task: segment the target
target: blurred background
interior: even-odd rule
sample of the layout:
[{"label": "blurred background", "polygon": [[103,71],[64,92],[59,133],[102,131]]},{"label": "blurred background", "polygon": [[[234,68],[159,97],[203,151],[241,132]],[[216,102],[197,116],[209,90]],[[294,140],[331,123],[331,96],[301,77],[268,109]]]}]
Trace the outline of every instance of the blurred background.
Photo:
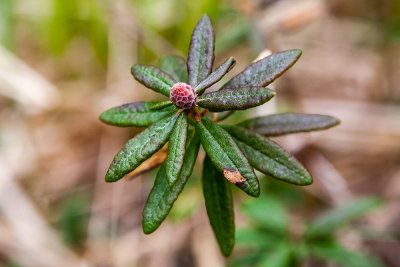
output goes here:
[{"label": "blurred background", "polygon": [[[400,2],[396,0],[198,0],[194,1],[174,0],[0,0],[0,266],[7,266],[238,266],[400,266]],[[155,171],[113,184],[105,184],[104,175],[113,157],[126,141],[141,130],[137,128],[117,128],[100,123],[97,116],[104,110],[117,105],[140,100],[163,100],[161,96],[143,87],[131,77],[130,66],[135,63],[157,65],[160,58],[168,53],[186,57],[192,29],[203,13],[210,14],[216,33],[216,67],[229,56],[234,56],[238,63],[229,75],[233,76],[268,49],[273,52],[295,48],[303,49],[303,55],[297,64],[272,85],[278,93],[274,100],[260,107],[243,112],[237,112],[227,121],[234,124],[246,117],[288,111],[325,114],[337,117],[342,121],[341,125],[326,131],[274,138],[277,142],[295,155],[315,177],[314,185],[299,188],[261,176],[262,198],[254,200],[235,189],[237,244],[232,257],[225,259],[221,256],[206,215],[200,180],[203,152],[199,157],[195,171],[167,219],[153,235],[145,236],[141,229],[141,213],[154,179]]]}]

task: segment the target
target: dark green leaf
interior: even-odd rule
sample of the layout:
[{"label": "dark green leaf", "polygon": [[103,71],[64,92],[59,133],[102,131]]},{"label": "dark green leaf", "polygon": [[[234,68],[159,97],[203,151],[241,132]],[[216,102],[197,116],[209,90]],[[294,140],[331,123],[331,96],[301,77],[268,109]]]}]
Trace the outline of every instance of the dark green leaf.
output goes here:
[{"label": "dark green leaf", "polygon": [[237,125],[256,132],[263,135],[270,136],[277,136],[292,133],[313,131],[326,129],[334,126],[340,123],[340,121],[333,117],[325,115],[311,114],[289,113],[284,113],[280,114],[276,114],[264,116],[246,120]]},{"label": "dark green leaf", "polygon": [[383,264],[373,257],[363,254],[356,252],[350,251],[346,249],[339,244],[329,243],[325,243],[323,244],[313,244],[310,248],[311,253],[315,258],[338,264],[341,266],[356,267],[383,267]]},{"label": "dark green leaf", "polygon": [[194,29],[191,39],[189,51],[187,64],[188,66],[189,84],[194,88],[208,76],[211,72],[214,59],[214,33],[210,19],[207,15],[203,15]]},{"label": "dark green leaf", "polygon": [[198,105],[204,108],[206,108],[213,112],[217,111],[238,110],[243,110],[263,104],[277,94],[273,91],[263,87],[243,87],[241,88],[232,89],[228,88],[213,92],[207,93],[202,96],[198,99]]},{"label": "dark green leaf", "polygon": [[257,226],[262,228],[273,234],[278,236],[283,237],[288,230],[288,218],[287,213],[283,205],[275,198],[271,197],[263,196],[263,197],[248,202],[241,205],[241,209]]},{"label": "dark green leaf", "polygon": [[275,53],[252,64],[240,73],[231,79],[228,83],[224,85],[224,88],[238,88],[248,86],[259,86],[264,87],[271,83],[280,76],[295,63],[302,54],[301,50],[294,49],[296,50],[289,50]]},{"label": "dark green leaf", "polygon": [[207,88],[211,86],[217,82],[228,72],[232,69],[236,62],[233,58],[234,57],[230,57],[221,65],[214,71],[205,79],[195,88],[197,95],[201,95],[205,90]]},{"label": "dark green leaf", "polygon": [[159,102],[133,102],[109,109],[103,112],[100,116],[100,120],[108,124],[119,126],[130,126],[143,127],[148,126],[170,114],[170,110],[158,111],[151,111],[150,107],[158,103]]},{"label": "dark green leaf", "polygon": [[177,119],[176,115],[169,117],[167,117],[157,122],[133,138],[128,141],[121,151],[119,151],[113,160],[108,170],[105,178],[107,182],[114,182],[122,178],[126,174],[134,170],[144,161],[160,149],[168,140]]},{"label": "dark green leaf", "polygon": [[176,123],[173,131],[170,137],[168,149],[168,155],[166,160],[166,164],[165,168],[169,185],[171,186],[174,184],[178,177],[184,162],[185,151],[188,129],[188,116],[186,113],[182,112],[179,116]]},{"label": "dark green leaf", "polygon": [[281,242],[280,244],[278,243],[275,248],[271,251],[267,252],[256,266],[257,267],[289,267],[294,266],[291,264],[292,258],[292,252],[290,247],[287,243]]},{"label": "dark green leaf", "polygon": [[168,101],[163,101],[155,103],[154,105],[150,106],[150,110],[161,110],[174,104],[171,101],[167,100]]},{"label": "dark green leaf", "polygon": [[364,197],[366,198],[361,198],[347,204],[338,207],[328,212],[310,224],[309,225],[306,233],[310,237],[325,235],[329,234],[341,227],[346,223],[366,213],[372,209],[377,207],[380,203],[379,199],[372,197]]},{"label": "dark green leaf", "polygon": [[252,166],[256,169],[266,174],[289,183],[300,185],[308,185],[312,183],[312,177],[302,165],[292,156],[282,148],[272,141],[260,135],[253,132],[237,126],[225,125],[222,127],[227,130],[237,141],[239,147],[247,158]]},{"label": "dark green leaf", "polygon": [[251,166],[231,136],[223,129],[218,125],[205,118],[203,118],[201,122],[196,122],[196,132],[199,134],[201,142],[207,154],[210,158],[214,165],[229,181],[233,183],[249,195],[254,197],[258,197],[260,193],[259,183]]},{"label": "dark green leaf", "polygon": [[135,79],[147,87],[157,92],[164,94],[165,96],[169,96],[169,93],[172,87],[176,83],[172,77],[156,67],[152,66],[145,66],[136,64],[131,67],[131,72]]},{"label": "dark green leaf", "polygon": [[231,256],[235,241],[235,230],[232,194],[230,184],[218,170],[214,166],[210,159],[206,156],[204,160],[202,182],[206,208],[209,219],[211,225],[220,248],[224,256],[227,257]]},{"label": "dark green leaf", "polygon": [[149,234],[155,231],[166,217],[170,211],[175,201],[183,189],[192,172],[193,168],[195,164],[200,144],[200,140],[196,134],[192,139],[187,149],[182,169],[178,179],[171,188],[168,184],[165,169],[165,163],[160,167],[152,190],[149,195],[146,205],[143,211],[143,230],[145,234]]},{"label": "dark green leaf", "polygon": [[159,66],[161,70],[169,74],[177,82],[182,82],[187,83],[188,81],[188,74],[186,62],[182,57],[176,56],[164,56],[161,60]]}]

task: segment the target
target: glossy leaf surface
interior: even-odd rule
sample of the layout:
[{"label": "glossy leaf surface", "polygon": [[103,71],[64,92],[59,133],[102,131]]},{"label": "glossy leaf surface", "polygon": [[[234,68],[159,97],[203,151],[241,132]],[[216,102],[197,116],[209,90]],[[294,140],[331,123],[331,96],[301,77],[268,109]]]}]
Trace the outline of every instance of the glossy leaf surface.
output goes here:
[{"label": "glossy leaf surface", "polygon": [[169,93],[172,87],[175,83],[175,80],[169,75],[158,68],[153,66],[149,66],[139,65],[136,64],[131,67],[131,72],[135,79],[147,87],[157,92],[164,94],[165,96],[169,96]]},{"label": "glossy leaf surface", "polygon": [[207,88],[211,86],[217,82],[228,72],[232,69],[236,62],[233,58],[234,57],[230,57],[222,64],[215,70],[205,79],[195,88],[197,95],[201,95],[205,90]]},{"label": "glossy leaf surface", "polygon": [[312,183],[312,177],[302,165],[292,156],[282,148],[272,141],[260,135],[253,132],[237,126],[226,125],[222,126],[236,139],[239,147],[248,159],[251,165],[256,169],[275,178],[297,185],[308,185]]},{"label": "glossy leaf surface", "polygon": [[222,253],[225,257],[229,257],[231,255],[235,242],[235,231],[234,216],[232,194],[230,184],[224,177],[219,170],[216,169],[207,155],[204,159],[202,181],[206,208],[210,223]]},{"label": "glossy leaf surface", "polygon": [[280,114],[276,114],[258,117],[246,120],[237,125],[256,132],[262,135],[269,136],[276,136],[300,132],[306,132],[326,129],[334,126],[340,123],[340,121],[333,117],[325,115],[311,114],[289,113],[284,113]]},{"label": "glossy leaf surface", "polygon": [[175,201],[183,189],[193,170],[200,146],[200,141],[197,135],[195,135],[190,142],[186,152],[183,166],[178,179],[173,186],[169,186],[165,170],[165,162],[159,169],[153,188],[150,193],[143,212],[143,230],[145,234],[149,234],[155,231],[166,217],[170,211]]},{"label": "glossy leaf surface", "polygon": [[181,57],[171,55],[173,56],[164,56],[161,60],[159,65],[160,69],[168,74],[177,82],[182,82],[187,83],[188,81],[188,74],[186,61]]},{"label": "glossy leaf surface", "polygon": [[231,79],[228,83],[224,85],[224,88],[238,88],[246,86],[259,86],[264,87],[271,83],[280,76],[296,62],[302,54],[301,50],[295,49],[275,53],[256,62],[249,66],[244,70],[236,76]]},{"label": "glossy leaf surface", "polygon": [[214,112],[218,111],[237,110],[242,110],[261,105],[271,99],[276,93],[269,89],[262,87],[241,87],[243,88],[232,89],[228,88],[213,92],[207,93],[202,96],[198,98],[198,105],[209,110]]},{"label": "glossy leaf surface", "polygon": [[187,66],[188,66],[189,84],[194,88],[208,76],[211,72],[214,59],[214,33],[210,19],[207,15],[203,15],[197,24],[192,34],[189,50]]},{"label": "glossy leaf surface", "polygon": [[196,123],[196,131],[199,135],[204,149],[216,168],[231,182],[251,196],[258,197],[260,192],[258,179],[255,175],[253,170],[246,158],[230,135],[222,128],[218,125],[205,118],[204,117],[201,121]]},{"label": "glossy leaf surface", "polygon": [[170,138],[168,149],[168,156],[167,156],[165,169],[169,185],[172,186],[178,178],[180,172],[183,165],[185,153],[186,143],[188,131],[188,116],[186,113],[182,112],[179,116],[176,123],[173,131]]},{"label": "glossy leaf surface", "polygon": [[114,182],[122,178],[126,174],[136,169],[139,165],[156,152],[167,142],[177,119],[176,115],[165,118],[157,122],[127,142],[125,146],[117,154],[114,158],[106,174],[106,182]]},{"label": "glossy leaf surface", "polygon": [[112,125],[124,127],[130,126],[143,127],[148,126],[170,114],[170,110],[158,111],[153,111],[149,108],[159,102],[134,102],[115,107],[107,110],[100,114],[100,120],[105,123]]}]

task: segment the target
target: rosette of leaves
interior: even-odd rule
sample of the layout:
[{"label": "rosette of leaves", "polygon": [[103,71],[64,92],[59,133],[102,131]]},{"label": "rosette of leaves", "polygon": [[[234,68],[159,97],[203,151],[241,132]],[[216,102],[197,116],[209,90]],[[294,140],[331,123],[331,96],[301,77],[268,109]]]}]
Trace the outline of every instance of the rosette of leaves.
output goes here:
[{"label": "rosette of leaves", "polygon": [[[201,145],[207,154],[204,160],[203,175],[203,188],[206,206],[211,225],[222,252],[226,256],[230,255],[234,246],[235,232],[231,184],[236,186],[252,197],[258,197],[260,193],[259,184],[254,169],[280,180],[299,185],[307,185],[312,183],[312,177],[303,166],[287,152],[267,137],[291,133],[324,129],[338,124],[338,120],[329,116],[298,114],[279,114],[247,120],[236,125],[223,125],[217,124],[236,110],[242,110],[261,105],[271,99],[276,93],[266,87],[293,65],[300,58],[301,50],[291,50],[275,53],[252,64],[226,83],[217,91],[205,92],[207,88],[218,82],[236,63],[232,57],[213,70],[214,52],[214,33],[209,17],[205,14],[195,27],[191,39],[187,63],[183,58],[175,56],[167,56],[162,59],[159,67],[134,64],[130,70],[135,79],[147,87],[170,98],[170,100],[158,102],[134,102],[110,109],[100,114],[100,119],[107,124],[122,126],[149,127],[128,141],[113,159],[105,178],[107,182],[115,182],[145,165],[151,167],[162,163],[143,212],[143,232],[149,234],[156,230],[168,214],[191,174]],[[168,142],[168,152],[164,162],[157,157],[154,161],[152,156]]]}]

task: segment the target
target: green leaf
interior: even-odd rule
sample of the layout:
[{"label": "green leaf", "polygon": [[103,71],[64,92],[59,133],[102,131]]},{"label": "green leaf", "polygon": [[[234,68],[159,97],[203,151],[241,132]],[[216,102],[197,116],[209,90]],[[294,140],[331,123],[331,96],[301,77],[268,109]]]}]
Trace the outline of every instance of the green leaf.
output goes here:
[{"label": "green leaf", "polygon": [[356,252],[350,251],[346,249],[339,244],[329,243],[324,243],[322,244],[314,244],[310,246],[310,250],[313,257],[340,265],[340,266],[357,267],[382,267],[384,266],[380,261],[375,258],[368,255],[363,254]]},{"label": "green leaf", "polygon": [[131,72],[135,79],[147,87],[157,92],[164,94],[165,96],[169,96],[170,90],[175,83],[174,79],[172,77],[156,67],[152,66],[146,66],[134,64],[131,68]]},{"label": "green leaf", "polygon": [[165,168],[169,185],[172,186],[178,178],[180,172],[183,165],[185,153],[186,143],[188,131],[188,115],[182,111],[178,118],[173,131],[170,137],[168,149],[168,155],[166,160],[166,164]]},{"label": "green leaf", "polygon": [[380,203],[379,199],[372,197],[365,197],[356,200],[347,204],[338,207],[324,214],[319,218],[314,221],[311,224],[310,223],[306,232],[307,236],[312,237],[317,237],[330,234],[350,221],[368,212],[372,209],[377,207]]},{"label": "green leaf", "polygon": [[249,195],[254,197],[258,197],[260,193],[259,182],[253,170],[248,161],[239,148],[231,136],[222,128],[218,125],[205,118],[204,117],[201,121],[196,123],[196,132],[199,134],[201,142],[207,154],[210,158],[214,165],[227,179]]},{"label": "green leaf", "polygon": [[233,57],[230,57],[214,71],[205,79],[195,88],[197,95],[201,95],[205,90],[207,88],[211,86],[217,82],[227,73],[233,68],[236,62]]},{"label": "green leaf", "polygon": [[290,183],[298,185],[308,185],[312,183],[312,177],[307,171],[295,158],[282,148],[272,141],[260,135],[253,132],[237,126],[226,125],[221,126],[226,130],[237,140],[237,144],[254,168],[274,178]]},{"label": "green leaf", "polygon": [[256,132],[263,135],[268,136],[277,136],[292,133],[313,131],[326,129],[334,126],[340,123],[340,121],[333,117],[325,115],[311,114],[289,113],[284,113],[280,114],[276,114],[258,117],[246,120],[237,125]]},{"label": "green leaf", "polygon": [[231,79],[223,88],[238,88],[248,86],[257,86],[264,87],[271,83],[280,76],[296,62],[302,54],[301,50],[294,49],[296,50],[289,50],[281,52],[275,53],[254,63],[248,67],[240,73]]},{"label": "green leaf", "polygon": [[122,178],[126,174],[134,170],[144,161],[160,149],[167,141],[173,129],[178,116],[174,115],[165,118],[157,122],[128,141],[121,151],[119,151],[113,160],[108,170],[105,178],[106,182],[114,182]]},{"label": "green leaf", "polygon": [[187,83],[188,81],[188,74],[186,61],[181,57],[177,56],[164,56],[161,60],[159,66],[161,70],[167,73],[177,82],[182,82]]},{"label": "green leaf", "polygon": [[259,229],[256,230],[252,228],[243,228],[236,231],[236,247],[240,246],[241,247],[250,249],[257,250],[261,248],[264,250],[270,250],[275,247],[277,242],[281,241],[281,236],[278,237],[275,233],[272,234],[263,230],[260,231]]},{"label": "green leaf", "polygon": [[241,87],[243,88],[232,89],[228,88],[213,92],[207,93],[202,96],[198,98],[198,105],[209,110],[213,112],[232,110],[242,110],[257,106],[262,105],[276,95],[275,91],[262,87]]},{"label": "green leaf", "polygon": [[100,120],[105,123],[117,126],[121,126],[123,127],[130,126],[143,127],[148,126],[170,114],[171,112],[170,110],[156,111],[151,111],[150,107],[160,102],[133,102],[109,109],[103,112],[100,116]]},{"label": "green leaf", "polygon": [[174,185],[170,187],[167,180],[165,169],[165,162],[159,169],[153,188],[148,197],[147,202],[143,211],[143,230],[145,234],[149,234],[155,231],[159,227],[170,211],[174,203],[183,189],[188,179],[192,173],[198,153],[200,145],[200,140],[196,134],[191,140],[187,149],[182,169],[178,178]]},{"label": "green leaf", "polygon": [[168,101],[164,101],[158,102],[151,106],[150,107],[149,109],[152,110],[161,110],[174,104],[171,101],[167,100]]},{"label": "green leaf", "polygon": [[208,76],[211,72],[214,59],[214,33],[210,19],[207,15],[203,15],[197,24],[193,31],[190,44],[187,64],[188,68],[189,84],[194,88]]},{"label": "green leaf", "polygon": [[294,266],[291,264],[292,258],[292,253],[291,249],[287,243],[281,242],[280,244],[276,244],[276,246],[273,250],[268,252],[260,261],[256,266],[257,267],[287,267]]},{"label": "green leaf", "polygon": [[209,220],[222,253],[225,257],[229,257],[231,255],[235,241],[235,230],[232,194],[230,184],[218,170],[214,166],[208,156],[204,158],[202,181],[206,208]]},{"label": "green leaf", "polygon": [[288,229],[288,216],[286,211],[283,205],[275,198],[271,197],[264,196],[262,197],[242,204],[241,209],[244,213],[247,216],[259,227],[266,230],[273,235],[283,237],[287,233]]}]

